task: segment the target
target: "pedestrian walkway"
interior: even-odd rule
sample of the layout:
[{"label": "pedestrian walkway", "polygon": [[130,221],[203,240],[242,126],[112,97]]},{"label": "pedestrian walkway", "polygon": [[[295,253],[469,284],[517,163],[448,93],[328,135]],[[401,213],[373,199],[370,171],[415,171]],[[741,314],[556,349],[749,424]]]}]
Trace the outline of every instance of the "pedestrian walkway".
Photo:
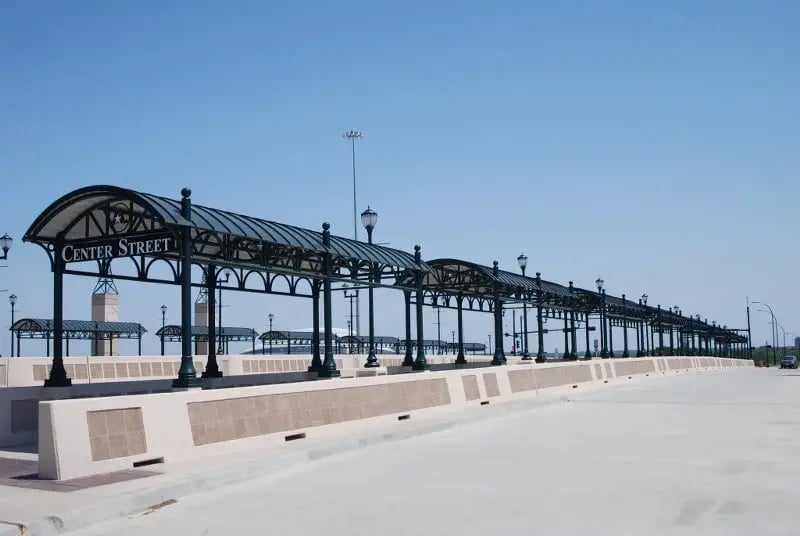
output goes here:
[{"label": "pedestrian walkway", "polygon": [[[485,408],[484,418],[452,427],[448,423],[462,411],[410,424],[405,441],[384,441],[373,435],[373,444],[361,449],[336,448],[337,438],[323,439],[293,464],[283,459],[281,469],[247,482],[213,488],[213,492],[162,498],[147,515],[134,515],[74,532],[77,536],[166,534],[178,536],[194,534],[223,535],[253,533],[266,527],[274,534],[363,534],[379,532],[383,535],[562,534],[795,534],[800,519],[795,498],[800,465],[795,456],[797,449],[796,423],[800,421],[800,375],[769,369],[745,369],[731,373],[707,373],[643,379],[612,388],[563,395],[544,405],[541,400],[517,401]],[[175,478],[174,473],[71,493],[48,494],[61,497],[141,485],[148,480]],[[436,433],[417,434],[426,425]]]}]

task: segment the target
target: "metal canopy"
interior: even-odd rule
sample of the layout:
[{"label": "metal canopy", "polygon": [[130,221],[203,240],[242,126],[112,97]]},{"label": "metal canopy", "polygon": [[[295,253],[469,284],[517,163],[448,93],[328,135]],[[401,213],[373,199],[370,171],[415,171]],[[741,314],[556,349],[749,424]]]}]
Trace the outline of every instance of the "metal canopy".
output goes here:
[{"label": "metal canopy", "polygon": [[[236,287],[245,290],[300,295],[295,278],[287,279],[289,292],[277,292],[272,288],[275,274],[305,275],[320,278],[323,274],[323,256],[331,253],[334,277],[367,281],[372,269],[380,278],[395,277],[403,270],[429,270],[425,264],[415,261],[414,255],[400,250],[361,242],[331,235],[330,246],[324,245],[322,232],[302,228],[213,208],[191,204],[191,219],[181,216],[181,201],[114,186],[92,186],[76,190],[60,198],[43,211],[26,232],[22,239],[43,246],[52,257],[66,246],[69,254],[65,260],[69,264],[90,260],[98,263],[95,271],[65,270],[67,274],[111,276],[120,279],[134,279],[178,284],[180,267],[173,262],[179,258],[179,250],[165,242],[160,251],[133,248],[133,254],[112,256],[131,258],[135,264],[136,276],[125,275],[125,270],[109,270],[113,259],[106,256],[100,259],[92,250],[77,259],[73,258],[76,247],[97,244],[115,238],[123,238],[174,237],[175,243],[179,240],[181,227],[191,228],[192,262],[202,267],[209,264],[232,268],[236,276]],[[158,259],[171,261],[173,277],[166,280],[151,276],[152,263]],[[255,271],[260,274],[248,281]]]},{"label": "metal canopy", "polygon": [[[429,272],[423,275],[422,282],[426,297],[430,297],[433,305],[450,306],[450,299],[459,296],[466,298],[468,309],[492,310],[492,302],[496,287],[500,298],[504,301],[522,301],[535,303],[540,295],[542,303],[554,307],[577,306],[577,297],[566,287],[555,283],[502,270],[498,270],[496,275],[493,268],[463,260],[447,258],[426,261]],[[415,274],[409,272],[399,281],[404,284],[409,284]]]},{"label": "metal canopy", "polygon": [[[255,339],[258,335],[255,329],[239,327],[224,327],[220,328],[216,328],[216,335],[218,339],[224,339],[228,341],[250,341]],[[160,338],[163,336],[165,340],[172,342],[182,341],[181,325],[167,325],[157,331],[155,335]],[[191,333],[192,339],[196,341],[207,341],[209,331],[207,326],[191,326]]]},{"label": "metal canopy", "polygon": [[[81,320],[63,320],[64,337],[72,339],[94,339],[99,337],[106,338],[128,338],[133,339],[138,338],[148,331],[141,324],[130,322],[117,322]],[[8,329],[13,333],[17,333],[20,338],[50,338],[54,330],[53,319],[25,318],[17,321]]]}]

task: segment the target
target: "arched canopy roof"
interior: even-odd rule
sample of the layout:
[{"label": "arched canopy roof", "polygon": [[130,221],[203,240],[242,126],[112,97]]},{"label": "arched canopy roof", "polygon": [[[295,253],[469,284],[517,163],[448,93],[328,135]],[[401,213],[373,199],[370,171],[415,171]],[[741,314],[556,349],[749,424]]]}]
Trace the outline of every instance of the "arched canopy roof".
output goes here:
[{"label": "arched canopy roof", "polygon": [[[148,330],[139,323],[129,322],[95,321],[89,320],[63,320],[63,329],[66,337],[73,339],[84,338],[91,338],[96,335],[101,335],[107,337],[134,338],[140,336]],[[55,328],[53,319],[31,318],[23,318],[16,321],[9,329],[12,333],[16,333],[25,338],[33,338],[51,336]]]},{"label": "arched canopy roof", "polygon": [[[230,341],[247,341],[254,340],[258,334],[253,328],[223,326],[221,329],[216,329],[216,337]],[[163,336],[166,340],[175,341],[180,341],[182,336],[181,325],[166,325],[156,331],[155,335],[159,338]],[[194,340],[201,341],[208,340],[209,331],[207,326],[191,326],[191,335]]]},{"label": "arched canopy roof", "polygon": [[[543,301],[555,306],[573,303],[576,298],[575,294],[567,287],[541,279],[534,278],[478,264],[463,260],[450,258],[442,258],[426,261],[429,271],[423,275],[423,289],[435,296],[452,296],[461,295],[489,299],[493,297],[496,285],[500,298],[504,300],[535,301],[540,294]],[[414,273],[407,273],[401,281],[407,284],[411,284]]]},{"label": "arched canopy roof", "polygon": [[[37,217],[24,236],[24,240],[52,248],[57,243],[87,243],[113,237],[144,237],[166,231],[176,231],[184,227],[192,228],[193,256],[222,263],[241,264],[279,265],[300,272],[319,271],[319,255],[331,252],[335,263],[358,266],[362,263],[376,263],[380,266],[408,270],[427,270],[425,264],[416,262],[413,254],[392,248],[369,244],[338,236],[331,236],[330,247],[325,246],[320,232],[208,207],[192,204],[191,217],[187,219],[181,215],[181,201],[114,186],[92,186],[73,191],[54,202]],[[177,251],[167,251],[162,254],[168,257],[177,257]]]}]

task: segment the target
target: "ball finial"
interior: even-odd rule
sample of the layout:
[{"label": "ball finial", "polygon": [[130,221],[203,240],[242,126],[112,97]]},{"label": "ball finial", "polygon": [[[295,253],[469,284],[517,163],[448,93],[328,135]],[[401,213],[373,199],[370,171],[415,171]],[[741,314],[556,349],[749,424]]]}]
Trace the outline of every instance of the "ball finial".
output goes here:
[{"label": "ball finial", "polygon": [[326,222],[324,222],[322,226],[323,228],[323,230],[328,231],[330,228],[330,223]]},{"label": "ball finial", "polygon": [[415,245],[414,247],[414,251],[418,253],[421,249],[420,245]]},{"label": "ball finial", "polygon": [[188,198],[190,197],[192,192],[190,191],[192,190],[187,187],[185,187],[181,190],[181,194],[183,198]]}]

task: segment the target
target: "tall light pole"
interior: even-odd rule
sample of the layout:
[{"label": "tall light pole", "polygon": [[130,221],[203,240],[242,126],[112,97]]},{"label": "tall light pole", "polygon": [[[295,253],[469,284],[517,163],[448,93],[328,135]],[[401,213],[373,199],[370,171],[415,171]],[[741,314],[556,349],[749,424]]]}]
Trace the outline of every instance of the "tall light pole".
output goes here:
[{"label": "tall light pole", "polygon": [[[9,301],[11,308],[11,323],[12,329],[15,322],[15,306],[17,301],[17,297],[14,293],[9,296]],[[10,338],[11,340],[11,352],[9,357],[14,357],[14,336],[12,331]],[[19,351],[19,349],[16,350]]]},{"label": "tall light pole", "polygon": [[773,366],[777,366],[776,344],[777,346],[777,324],[774,313],[770,305],[764,302],[754,301],[753,304],[760,304],[766,306],[769,310],[772,320],[773,359]]},{"label": "tall light pole", "polygon": [[[373,289],[375,266],[370,263],[369,274],[368,303],[369,312],[368,316],[369,320],[369,346],[368,357],[364,367],[378,367],[379,363],[375,353],[374,324],[374,306]],[[361,218],[362,224],[366,230],[368,237],[368,243],[372,246],[373,240],[373,231],[377,223],[378,218],[378,214],[368,206],[366,210],[361,213]]]},{"label": "tall light pole", "polygon": [[[363,131],[351,130],[344,132],[342,136],[346,141],[350,141],[351,145],[352,157],[353,194],[353,212],[354,234],[354,239],[358,240],[357,209],[356,178],[355,142],[362,139],[364,135]],[[355,327],[356,335],[360,335],[360,307],[357,293],[355,298],[356,308],[356,320]]]},{"label": "tall light pole", "polygon": [[273,335],[272,333],[273,329],[273,324],[274,316],[273,312],[268,314],[269,326],[269,354],[272,355],[272,343]]},{"label": "tall light pole", "polygon": [[[218,306],[219,310],[218,317],[218,331],[217,336],[219,341],[217,354],[220,355],[225,354],[225,343],[226,339],[223,332],[223,327],[222,312],[223,308],[222,295],[222,286],[218,284]],[[225,277],[218,280],[219,283],[228,283],[230,279],[230,272],[225,271]]]},{"label": "tall light pole", "polygon": [[165,353],[165,340],[164,336],[165,322],[165,316],[168,309],[166,305],[162,304],[160,308],[162,316],[162,324],[161,347],[161,355],[163,356]]},{"label": "tall light pole", "polygon": [[350,319],[348,323],[350,340],[349,347],[349,353],[352,354],[353,352],[353,343],[352,341],[355,329],[353,304],[358,298],[358,289],[348,292],[349,284],[343,284],[344,291],[344,295],[345,299],[349,300],[350,310]]},{"label": "tall light pole", "polygon": [[[522,343],[523,349],[522,356],[522,360],[531,360],[528,347],[528,335],[527,312],[527,305],[526,301],[523,301],[523,317],[522,322],[523,338]],[[523,253],[517,257],[519,267],[524,278],[528,260],[528,257]]]}]

